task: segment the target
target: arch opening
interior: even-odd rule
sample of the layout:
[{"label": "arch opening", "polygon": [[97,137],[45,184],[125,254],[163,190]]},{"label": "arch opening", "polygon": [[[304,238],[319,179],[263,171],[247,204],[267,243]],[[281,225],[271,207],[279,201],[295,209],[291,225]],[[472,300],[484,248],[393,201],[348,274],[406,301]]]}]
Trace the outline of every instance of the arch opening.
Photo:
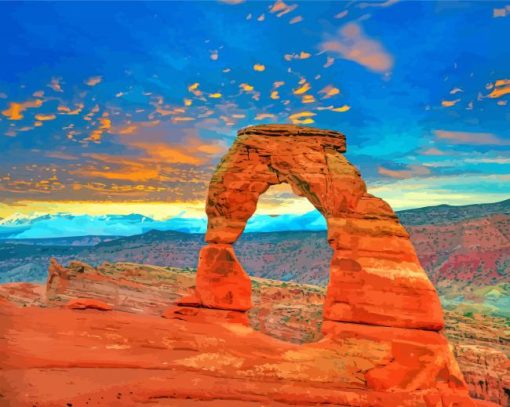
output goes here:
[{"label": "arch opening", "polygon": [[329,262],[333,253],[327,242],[325,219],[306,198],[297,196],[287,183],[270,186],[267,191],[259,197],[254,215],[248,220],[246,228],[234,245],[234,249],[240,263],[251,278],[252,286],[252,307],[248,312],[249,323],[255,329],[281,340],[297,343],[315,342],[322,338],[321,330],[323,306],[326,286],[329,278]]}]

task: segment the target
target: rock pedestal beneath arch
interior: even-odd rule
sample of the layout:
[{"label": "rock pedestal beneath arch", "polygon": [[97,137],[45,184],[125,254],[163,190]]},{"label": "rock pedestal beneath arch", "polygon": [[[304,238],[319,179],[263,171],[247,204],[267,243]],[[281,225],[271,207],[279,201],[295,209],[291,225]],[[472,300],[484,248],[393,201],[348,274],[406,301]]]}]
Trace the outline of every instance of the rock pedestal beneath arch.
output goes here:
[{"label": "rock pedestal beneath arch", "polygon": [[287,183],[297,195],[305,197],[325,216],[328,227],[328,240],[334,252],[331,262],[330,279],[324,309],[324,320],[374,325],[439,331],[444,325],[441,307],[436,291],[421,267],[408,235],[389,205],[382,200],[367,193],[366,186],[359,172],[343,155],[346,150],[345,136],[338,132],[291,125],[260,125],[240,130],[232,146],[218,166],[211,180],[206,206],[208,221],[205,246],[200,253],[197,275],[196,297],[190,301],[211,308],[245,311],[251,307],[249,281],[231,246],[242,233],[248,220],[255,211],[259,197],[272,185]]},{"label": "rock pedestal beneath arch", "polygon": [[207,271],[197,274],[196,290],[200,295],[200,303],[211,308],[229,310],[246,311],[250,309],[252,305],[251,298],[251,281],[239,262],[235,254],[232,246],[228,244],[211,244],[202,248],[199,258],[198,269]]}]

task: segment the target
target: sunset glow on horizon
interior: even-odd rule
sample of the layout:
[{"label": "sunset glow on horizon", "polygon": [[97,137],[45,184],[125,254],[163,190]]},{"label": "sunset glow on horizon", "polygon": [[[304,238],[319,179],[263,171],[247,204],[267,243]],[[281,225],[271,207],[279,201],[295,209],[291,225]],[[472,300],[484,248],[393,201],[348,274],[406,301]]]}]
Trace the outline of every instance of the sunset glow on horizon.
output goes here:
[{"label": "sunset glow on horizon", "polygon": [[[247,2],[95,3],[3,3],[0,7],[0,32],[9,40],[0,52],[0,199],[0,216],[65,213],[97,215],[138,213],[161,220],[175,216],[204,217],[204,204],[210,177],[241,127],[267,123],[292,123],[342,131],[347,137],[347,158],[360,169],[370,192],[388,201],[396,210],[439,204],[455,205],[501,201],[510,197],[510,51],[504,39],[510,37],[510,7],[500,2],[276,2]],[[257,214],[307,213],[314,207],[284,186],[273,188],[260,200]]]}]

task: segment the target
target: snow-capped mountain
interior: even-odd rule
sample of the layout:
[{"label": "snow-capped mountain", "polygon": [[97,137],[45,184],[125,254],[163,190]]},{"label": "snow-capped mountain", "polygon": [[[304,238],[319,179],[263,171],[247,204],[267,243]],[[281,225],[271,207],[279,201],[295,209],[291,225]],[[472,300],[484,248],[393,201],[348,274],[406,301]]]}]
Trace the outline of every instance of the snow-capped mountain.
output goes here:
[{"label": "snow-capped mountain", "polygon": [[[152,230],[167,231],[171,230],[189,233],[204,233],[208,224],[206,218],[187,218],[184,213],[178,216],[164,220],[156,220],[139,214],[121,215],[103,215],[99,216],[62,214],[25,216],[17,214],[0,221],[0,239],[23,239],[89,236],[128,236],[140,234]],[[313,231],[325,229],[325,220],[316,210],[302,215],[281,215],[277,216],[265,215],[256,215],[249,220],[246,228],[246,232],[266,232],[304,230]]]}]

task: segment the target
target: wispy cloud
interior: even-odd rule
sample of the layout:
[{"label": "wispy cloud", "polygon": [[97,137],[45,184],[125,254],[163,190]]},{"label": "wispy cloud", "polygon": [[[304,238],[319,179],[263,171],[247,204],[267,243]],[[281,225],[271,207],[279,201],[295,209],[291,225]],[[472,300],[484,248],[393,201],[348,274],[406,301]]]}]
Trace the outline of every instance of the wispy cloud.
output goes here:
[{"label": "wispy cloud", "polygon": [[48,85],[48,86],[56,92],[62,93],[63,91],[61,84],[61,78],[53,77]]},{"label": "wispy cloud", "polygon": [[445,107],[451,107],[456,105],[461,99],[457,99],[453,100],[443,100],[441,103],[442,106]]},{"label": "wispy cloud", "polygon": [[439,148],[432,147],[420,152],[424,155],[431,156],[443,156],[447,154],[445,152],[438,149]]},{"label": "wispy cloud", "polygon": [[398,169],[394,170],[381,166],[377,169],[379,174],[393,178],[402,179],[406,179],[415,177],[419,176],[423,176],[431,174],[430,169],[424,166],[416,165],[410,165],[402,169]]},{"label": "wispy cloud", "polygon": [[10,120],[20,120],[24,117],[22,113],[29,108],[37,108],[43,105],[43,101],[40,99],[34,99],[36,100],[31,100],[19,103],[15,102],[9,103],[9,108],[3,111],[2,110],[2,114]]},{"label": "wispy cloud", "polygon": [[373,71],[382,73],[390,71],[393,65],[393,58],[384,48],[380,42],[365,35],[360,25],[356,23],[348,23],[339,30],[336,36],[323,41],[319,46],[320,50],[337,54],[345,59],[353,61]]},{"label": "wispy cloud", "polygon": [[297,8],[299,6],[296,4],[289,5],[284,2],[285,1],[279,0],[277,0],[273,5],[270,10],[270,13],[276,14],[278,18],[279,17],[283,17],[282,16],[291,12]]},{"label": "wispy cloud", "polygon": [[503,96],[507,94],[510,94],[510,80],[508,79],[500,79],[502,80],[497,80],[493,85],[492,82],[489,86],[492,90],[488,97],[493,99],[502,97]]},{"label": "wispy cloud", "polygon": [[437,138],[446,140],[451,143],[456,144],[463,144],[486,145],[510,145],[510,140],[506,140],[492,133],[480,132],[453,131],[445,130],[434,130],[434,134],[435,134]]},{"label": "wispy cloud", "polygon": [[360,3],[359,2],[358,7],[363,9],[365,8],[374,7],[388,7],[393,5],[399,2],[401,0],[387,0],[383,2],[366,2]]},{"label": "wispy cloud", "polygon": [[510,5],[505,6],[507,7],[498,8],[494,8],[493,11],[493,16],[494,18],[503,17],[510,15]]},{"label": "wispy cloud", "polygon": [[294,113],[289,116],[289,120],[294,124],[309,124],[314,123],[314,120],[311,118],[317,115],[315,113],[308,111],[304,111],[302,112]]},{"label": "wispy cloud", "polygon": [[102,77],[100,76],[94,76],[89,78],[85,81],[86,85],[93,87],[100,83],[102,81]]},{"label": "wispy cloud", "polygon": [[231,5],[235,5],[240,4],[246,1],[247,0],[219,0],[219,2]]}]

